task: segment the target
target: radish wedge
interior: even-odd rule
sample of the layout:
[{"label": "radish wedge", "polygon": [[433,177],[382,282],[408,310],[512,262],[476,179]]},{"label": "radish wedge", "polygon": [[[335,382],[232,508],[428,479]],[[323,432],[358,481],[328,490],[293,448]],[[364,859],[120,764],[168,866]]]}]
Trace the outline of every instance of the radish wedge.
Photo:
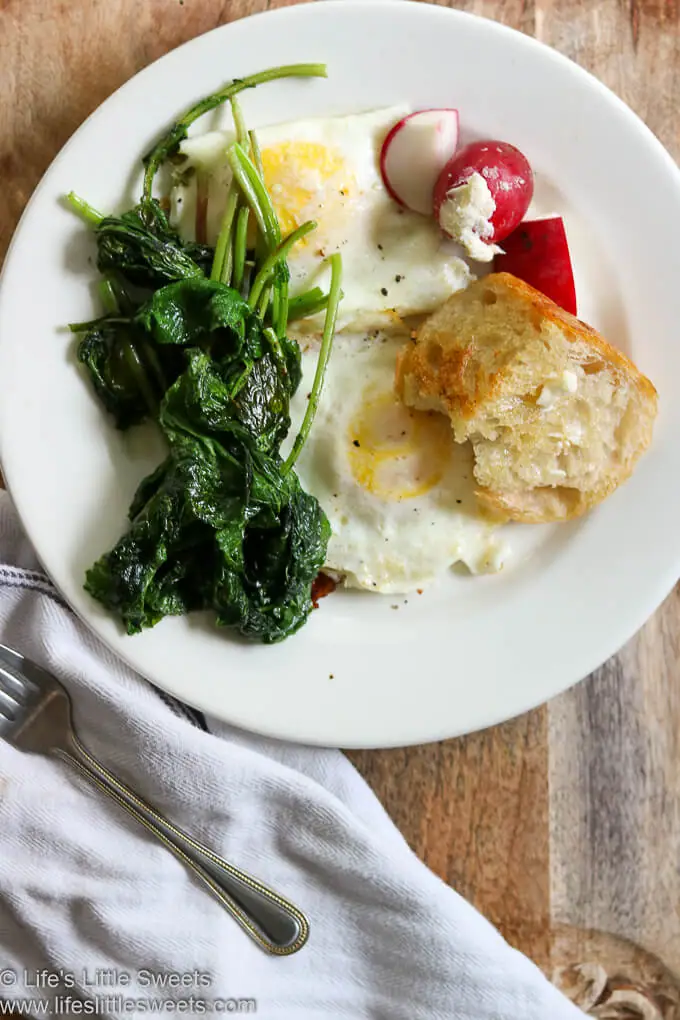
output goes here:
[{"label": "radish wedge", "polygon": [[455,153],[459,131],[459,120],[458,111],[454,109],[430,109],[413,113],[403,118],[391,129],[382,146],[380,157],[380,168],[385,187],[393,199],[401,205],[424,215],[431,215],[433,211],[433,192],[435,184],[443,168]]},{"label": "radish wedge", "polygon": [[561,216],[523,222],[503,243],[504,254],[497,255],[494,262],[494,271],[507,272],[527,283],[551,299],[562,308],[573,315],[577,314],[576,292],[569,248],[564,223]]}]

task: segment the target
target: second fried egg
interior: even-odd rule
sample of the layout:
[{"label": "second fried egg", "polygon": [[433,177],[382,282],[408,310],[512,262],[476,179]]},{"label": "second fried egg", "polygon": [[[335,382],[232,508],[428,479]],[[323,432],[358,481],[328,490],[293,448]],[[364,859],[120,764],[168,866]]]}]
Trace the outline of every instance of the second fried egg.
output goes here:
[{"label": "second fried egg", "polygon": [[[502,566],[502,550],[495,535],[495,527],[481,512],[474,495],[471,450],[454,442],[449,422],[443,415],[406,408],[396,397],[393,386],[396,355],[406,339],[402,336],[372,337],[342,335],[336,338],[317,415],[310,436],[295,467],[305,489],[315,495],[328,516],[332,529],[326,567],[344,576],[346,585],[379,592],[400,593],[414,590],[458,562],[474,573],[494,572]],[[317,352],[309,348],[303,355],[303,380],[291,407],[292,428],[284,451],[290,446],[304,414],[316,367]]]}]

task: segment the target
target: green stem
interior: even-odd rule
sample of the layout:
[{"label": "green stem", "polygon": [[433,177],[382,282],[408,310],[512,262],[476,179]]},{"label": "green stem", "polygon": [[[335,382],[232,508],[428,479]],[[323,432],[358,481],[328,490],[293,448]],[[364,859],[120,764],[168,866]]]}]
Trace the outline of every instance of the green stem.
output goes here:
[{"label": "green stem", "polygon": [[274,327],[278,337],[282,337],[286,335],[289,312],[289,284],[287,279],[275,282],[275,293],[277,296],[277,302],[274,317]]},{"label": "green stem", "polygon": [[105,315],[92,320],[70,323],[68,327],[72,333],[88,332],[92,329],[111,324],[129,324],[129,319],[124,317]]},{"label": "green stem", "polygon": [[158,402],[149,381],[146,370],[141,360],[135,345],[131,339],[126,337],[122,342],[122,352],[127,365],[152,415],[156,416],[158,409]]},{"label": "green stem", "polygon": [[287,371],[286,359],[280,344],[279,339],[274,331],[270,326],[263,330],[263,334],[270,346],[273,357],[283,375],[285,375]]},{"label": "green stem", "polygon": [[270,253],[262,265],[252,286],[248,302],[251,309],[255,309],[265,286],[270,280],[276,268],[287,256],[292,247],[302,238],[316,228],[317,224],[313,221],[307,221],[290,234],[275,250]]},{"label": "green stem", "polygon": [[269,251],[277,247],[281,241],[281,235],[278,220],[272,202],[260,177],[255,166],[238,143],[234,143],[227,152],[227,157],[234,176],[247,202],[254,214],[263,235]]},{"label": "green stem", "polygon": [[232,268],[226,264],[231,262],[230,252],[232,227],[238,202],[238,192],[231,181],[228,189],[226,203],[217,242],[210,275],[211,280],[222,280],[222,282],[228,282],[224,277],[227,270]]},{"label": "green stem", "polygon": [[104,218],[103,214],[100,213],[86,201],[71,191],[66,197],[66,201],[71,208],[90,226],[97,227]]},{"label": "green stem", "polygon": [[321,311],[327,306],[328,300],[328,294],[324,294],[320,287],[315,287],[291,299],[289,303],[288,317],[288,321],[294,321],[314,315]]},{"label": "green stem", "polygon": [[144,358],[154,374],[159,385],[161,391],[164,395],[168,388],[168,384],[159,359],[153,346],[147,339],[143,339],[141,343],[141,348]]},{"label": "green stem", "polygon": [[103,278],[99,284],[99,291],[100,297],[104,310],[107,315],[117,315],[120,311],[119,304],[111,281],[107,278]]},{"label": "green stem", "polygon": [[251,158],[261,178],[264,179],[264,171],[261,152],[258,139],[255,131],[251,130],[248,134],[250,144]]},{"label": "green stem", "polygon": [[187,135],[188,128],[202,115],[219,106],[242,91],[271,81],[288,77],[327,77],[327,70],[325,64],[313,63],[303,63],[276,67],[241,79],[236,79],[215,93],[205,98],[187,110],[178,121],[156,144],[144,159],[145,169],[143,192],[143,200],[151,201],[154,178],[159,168],[166,158],[174,152]]},{"label": "green stem", "polygon": [[324,382],[326,370],[332,347],[334,336],[341,291],[342,273],[342,259],[340,253],[334,253],[328,260],[331,267],[331,279],[322,340],[312,389],[303,420],[291,450],[282,468],[282,475],[286,475],[293,467],[300,454],[309,435],[318,406]]},{"label": "green stem", "polygon": [[248,131],[240,104],[236,97],[232,96],[230,101],[236,134],[236,141],[241,145],[245,147],[248,143]]},{"label": "green stem", "polygon": [[[265,179],[264,170],[261,150],[258,137],[255,131],[251,130],[249,133],[249,156],[260,178],[264,185]],[[267,254],[268,249],[266,240],[260,232],[256,235],[255,248],[255,262],[256,266],[260,264]]]},{"label": "green stem", "polygon": [[[275,284],[272,295],[272,313],[276,334],[280,337],[284,336],[287,328],[288,316],[288,283]],[[265,185],[265,176],[261,150],[256,132],[252,130],[249,132],[250,152],[250,158],[261,180]],[[267,253],[266,241],[260,234],[257,239],[256,250],[256,257],[258,261]]]},{"label": "green stem", "polygon": [[257,310],[257,314],[261,320],[264,320],[271,298],[271,286],[266,286],[262,294]]},{"label": "green stem", "polygon": [[271,287],[271,321],[273,325],[278,320],[280,304],[280,293],[276,283],[273,283]]},{"label": "green stem", "polygon": [[243,279],[247,247],[247,239],[250,214],[250,209],[246,206],[242,206],[238,211],[234,238],[233,255],[233,272],[232,279],[233,285],[236,289],[240,289]]},{"label": "green stem", "polygon": [[233,254],[232,239],[230,234],[229,242],[225,253],[224,260],[220,277],[220,282],[230,286],[231,282],[233,267]]},{"label": "green stem", "polygon": [[121,313],[125,315],[132,315],[135,311],[135,306],[127,291],[125,282],[118,271],[110,271],[107,276],[110,287]]}]

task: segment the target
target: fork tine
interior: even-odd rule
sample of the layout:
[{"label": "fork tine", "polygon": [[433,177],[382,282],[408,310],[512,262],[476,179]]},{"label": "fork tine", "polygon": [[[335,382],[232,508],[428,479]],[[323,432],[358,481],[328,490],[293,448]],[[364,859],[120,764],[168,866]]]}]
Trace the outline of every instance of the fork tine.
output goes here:
[{"label": "fork tine", "polygon": [[0,694],[4,693],[13,699],[17,702],[25,702],[31,693],[31,689],[21,676],[16,676],[13,671],[9,670],[3,666],[0,659]]},{"label": "fork tine", "polygon": [[15,652],[13,648],[9,648],[9,646],[0,644],[0,660],[7,666],[11,669],[20,674],[23,668],[23,664],[28,660],[19,652]]},{"label": "fork tine", "polygon": [[0,656],[2,657],[6,664],[20,671],[24,660],[24,656],[4,644],[0,643]]},{"label": "fork tine", "polygon": [[4,689],[0,685],[0,711],[11,723],[16,719],[17,713],[21,711],[22,706],[17,699],[12,697],[6,693]]},{"label": "fork tine", "polygon": [[5,680],[4,688],[9,688],[9,693],[13,696],[21,695],[24,699],[28,693],[38,693],[40,689],[39,684],[27,673],[36,672],[40,669],[22,655],[7,646],[0,644],[0,684]]}]

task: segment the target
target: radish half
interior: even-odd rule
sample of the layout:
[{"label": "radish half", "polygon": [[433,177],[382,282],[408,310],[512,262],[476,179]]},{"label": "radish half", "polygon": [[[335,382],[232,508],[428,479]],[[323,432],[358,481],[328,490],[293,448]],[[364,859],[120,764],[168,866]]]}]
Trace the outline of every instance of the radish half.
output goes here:
[{"label": "radish half", "polygon": [[433,193],[435,184],[443,168],[451,159],[457,147],[459,130],[459,115],[456,109],[431,109],[416,112],[405,117],[392,128],[382,146],[380,157],[380,169],[385,186],[391,197],[401,205],[424,215],[431,215],[433,211]]},{"label": "radish half", "polygon": [[458,152],[444,167],[434,187],[434,212],[444,232],[463,245],[470,256],[479,261],[490,261],[499,250],[497,246],[520,224],[532,200],[534,184],[532,169],[524,155],[514,146],[505,142],[493,140],[483,140],[470,143]]}]

